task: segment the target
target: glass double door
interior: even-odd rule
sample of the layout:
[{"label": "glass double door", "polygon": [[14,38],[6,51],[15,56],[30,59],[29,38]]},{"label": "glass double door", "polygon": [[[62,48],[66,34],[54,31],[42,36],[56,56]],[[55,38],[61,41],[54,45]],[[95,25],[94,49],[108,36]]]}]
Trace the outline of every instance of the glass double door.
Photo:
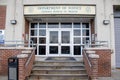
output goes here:
[{"label": "glass double door", "polygon": [[62,29],[49,29],[48,32],[48,42],[47,40],[48,44],[48,55],[71,55],[71,41],[72,43],[71,39],[72,41],[71,36],[71,29],[66,29],[68,30]]}]

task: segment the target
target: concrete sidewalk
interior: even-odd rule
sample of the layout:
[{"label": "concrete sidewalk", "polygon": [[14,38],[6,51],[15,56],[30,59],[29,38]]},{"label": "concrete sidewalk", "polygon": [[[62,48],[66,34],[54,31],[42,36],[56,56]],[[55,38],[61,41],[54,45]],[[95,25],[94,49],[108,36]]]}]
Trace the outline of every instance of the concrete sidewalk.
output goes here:
[{"label": "concrete sidewalk", "polygon": [[[101,77],[97,80],[120,80],[120,69],[114,69],[116,70],[112,70],[112,76],[110,77]],[[8,77],[6,76],[1,76],[0,74],[0,80],[8,80]]]},{"label": "concrete sidewalk", "polygon": [[120,69],[114,69],[116,70],[112,70],[112,76],[110,77],[100,77],[99,80],[120,80]]},{"label": "concrete sidewalk", "polygon": [[0,75],[0,80],[8,80],[8,76],[4,76]]}]

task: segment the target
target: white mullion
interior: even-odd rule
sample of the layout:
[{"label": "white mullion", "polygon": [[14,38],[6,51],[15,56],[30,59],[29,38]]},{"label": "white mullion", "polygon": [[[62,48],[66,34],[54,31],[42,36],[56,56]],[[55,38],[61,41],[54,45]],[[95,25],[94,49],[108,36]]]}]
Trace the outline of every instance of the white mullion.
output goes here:
[{"label": "white mullion", "polygon": [[73,33],[74,27],[74,23],[72,21],[72,30],[70,31],[71,35],[69,36],[71,36],[71,40],[72,40],[70,45],[71,49],[70,52],[71,50],[71,54],[73,57],[74,53],[74,48],[73,50],[74,46],[73,43],[74,45],[74,37]]},{"label": "white mullion", "polygon": [[46,22],[46,54],[48,57],[49,53],[49,33],[48,22]]},{"label": "white mullion", "polygon": [[31,32],[31,23],[29,23],[29,44],[30,44]]},{"label": "white mullion", "polygon": [[[59,22],[59,26],[58,30],[59,28],[58,33],[58,54],[60,57],[61,53],[61,46],[62,48],[61,43],[62,45],[61,38],[61,22]],[[60,45],[59,46],[59,44],[60,44]]]},{"label": "white mullion", "polygon": [[[91,35],[92,37],[91,33],[91,29],[90,22],[89,23],[89,41],[91,42]],[[92,43],[90,43],[90,44],[91,44]]]},{"label": "white mullion", "polygon": [[37,37],[36,35],[37,39],[37,55],[39,55],[39,23],[37,23]]},{"label": "white mullion", "polygon": [[[81,44],[83,44],[83,23],[82,22],[80,23],[81,27]],[[83,48],[80,44],[81,50],[81,56],[82,54],[82,50]]]},{"label": "white mullion", "polygon": [[[45,34],[46,43],[47,41],[47,29],[45,26],[46,36]],[[46,52],[45,55],[47,55],[47,46],[45,42],[45,48]],[[45,25],[46,26],[46,22]]]},{"label": "white mullion", "polygon": [[79,44],[83,44],[83,31],[82,22],[80,23],[81,27],[80,30],[81,28],[81,37],[80,35],[81,39],[81,43]]}]

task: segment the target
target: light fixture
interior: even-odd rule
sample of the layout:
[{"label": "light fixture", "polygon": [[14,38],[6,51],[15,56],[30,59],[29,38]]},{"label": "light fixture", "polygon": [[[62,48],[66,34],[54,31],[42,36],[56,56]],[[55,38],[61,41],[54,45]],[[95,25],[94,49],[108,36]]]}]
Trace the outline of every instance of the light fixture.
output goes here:
[{"label": "light fixture", "polygon": [[103,20],[103,23],[104,25],[108,25],[110,22],[110,20]]},{"label": "light fixture", "polygon": [[10,23],[14,25],[18,22],[15,20],[10,20]]}]

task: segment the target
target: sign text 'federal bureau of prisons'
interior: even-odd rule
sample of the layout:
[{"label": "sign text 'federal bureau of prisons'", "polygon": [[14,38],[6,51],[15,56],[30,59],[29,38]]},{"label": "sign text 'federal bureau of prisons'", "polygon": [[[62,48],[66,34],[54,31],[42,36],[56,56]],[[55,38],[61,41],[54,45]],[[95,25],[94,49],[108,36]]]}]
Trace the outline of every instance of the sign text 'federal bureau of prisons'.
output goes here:
[{"label": "sign text 'federal bureau of prisons'", "polygon": [[86,14],[91,15],[95,15],[95,6],[24,6],[24,15],[33,15],[38,14],[36,15],[43,14],[85,14],[88,15]]}]

